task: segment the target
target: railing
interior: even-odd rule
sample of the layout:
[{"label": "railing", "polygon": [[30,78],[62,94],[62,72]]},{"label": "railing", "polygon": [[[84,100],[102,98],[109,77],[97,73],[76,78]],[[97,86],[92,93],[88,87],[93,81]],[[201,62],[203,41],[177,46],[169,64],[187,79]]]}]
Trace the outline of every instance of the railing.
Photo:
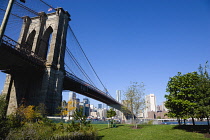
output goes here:
[{"label": "railing", "polygon": [[4,35],[2,39],[2,43],[3,43],[13,49],[17,51],[21,54],[25,56],[29,59],[37,64],[42,65],[44,65],[46,61],[47,60],[45,60],[37,55],[38,54],[34,54],[36,53],[28,49],[26,49],[30,47],[25,44],[20,44],[9,37],[5,35]]},{"label": "railing", "polygon": [[74,75],[66,71],[66,76],[70,78],[75,81],[79,82],[79,83],[88,87],[88,88],[92,88],[91,89],[100,93],[103,94],[111,99],[116,101],[117,103],[117,100],[116,100],[111,96],[100,90],[94,86],[86,82]]}]

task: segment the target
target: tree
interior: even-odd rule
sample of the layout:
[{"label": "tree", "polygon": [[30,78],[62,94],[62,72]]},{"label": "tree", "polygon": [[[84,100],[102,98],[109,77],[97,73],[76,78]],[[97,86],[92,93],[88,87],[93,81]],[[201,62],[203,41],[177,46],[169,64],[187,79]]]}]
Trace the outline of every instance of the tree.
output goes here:
[{"label": "tree", "polygon": [[36,106],[35,110],[38,115],[39,113],[42,117],[46,117],[47,113],[46,111],[46,107],[44,103],[41,103],[37,106]]},{"label": "tree", "polygon": [[6,96],[2,94],[0,94],[0,119],[2,119],[6,118],[6,112],[7,108],[6,110],[7,105],[6,100]]},{"label": "tree", "polygon": [[209,121],[210,111],[210,103],[209,105],[210,99],[210,77],[208,73],[208,70],[207,70],[209,66],[208,65],[208,61],[207,61],[204,67],[204,68],[200,65],[199,69],[200,77],[200,82],[198,87],[199,93],[198,107],[197,112],[197,117],[200,118],[207,118],[208,125],[210,125]]},{"label": "tree", "polygon": [[111,118],[115,116],[116,116],[116,112],[112,109],[114,108],[110,108],[110,110],[107,110],[107,118]]},{"label": "tree", "polygon": [[30,105],[28,106],[24,109],[24,112],[25,120],[29,122],[33,121],[36,117],[37,116],[35,110],[34,111],[34,106]]},{"label": "tree", "polygon": [[[113,118],[112,117],[116,116],[116,112],[113,110],[113,108],[110,108],[110,110],[107,110],[107,118],[111,118],[111,128],[114,121],[113,121]],[[109,124],[108,125],[109,125]],[[109,127],[109,126],[108,126]]]},{"label": "tree", "polygon": [[[63,115],[67,115],[69,118],[69,120],[71,116],[71,112],[75,111],[75,107],[76,109],[75,105],[76,105],[75,101],[71,100],[70,99],[67,103],[67,105],[62,109],[61,114]],[[72,114],[73,116],[73,113]]]},{"label": "tree", "polygon": [[135,116],[139,115],[141,109],[142,111],[143,109],[145,104],[144,95],[144,85],[143,83],[139,84],[136,82],[131,82],[131,84],[125,92],[124,97],[125,95],[125,101],[127,105],[127,108],[131,111],[132,119],[133,123],[135,123],[137,122],[134,122],[135,118]]},{"label": "tree", "polygon": [[84,126],[88,126],[86,125],[90,124],[90,121],[87,121],[87,117],[84,115],[83,114],[83,109],[84,109],[82,106],[81,108],[77,108],[75,111],[73,116],[75,120],[79,121],[80,125],[80,129]]},{"label": "tree", "polygon": [[27,122],[34,122],[38,119],[41,118],[41,114],[37,111],[36,112],[34,108],[36,108],[32,105],[26,106],[22,105],[16,109],[15,115],[19,120],[19,122],[20,120],[22,124],[23,122],[23,124]]},{"label": "tree", "polygon": [[193,122],[193,126],[194,124],[195,126],[194,117],[196,117],[196,110],[198,107],[198,97],[199,99],[198,90],[198,86],[200,81],[200,77],[198,73],[196,72],[189,73],[185,74],[181,74],[181,72],[177,72],[179,73],[175,76],[170,78],[169,82],[168,82],[166,91],[169,92],[169,95],[165,95],[165,97],[167,100],[165,104],[165,106],[170,110],[168,115],[176,117],[179,119],[182,118],[186,118],[191,117]]}]

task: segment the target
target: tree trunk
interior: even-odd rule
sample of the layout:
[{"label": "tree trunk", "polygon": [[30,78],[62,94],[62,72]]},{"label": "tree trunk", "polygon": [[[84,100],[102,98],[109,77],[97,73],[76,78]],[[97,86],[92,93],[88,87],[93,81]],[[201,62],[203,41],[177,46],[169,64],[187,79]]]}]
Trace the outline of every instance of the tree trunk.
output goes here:
[{"label": "tree trunk", "polygon": [[195,122],[193,117],[192,116],[192,122],[194,126],[195,124]]},{"label": "tree trunk", "polygon": [[186,119],[184,119],[184,125],[186,125]]},{"label": "tree trunk", "polygon": [[180,120],[180,118],[178,118],[178,124],[181,125]]},{"label": "tree trunk", "polygon": [[209,135],[210,133],[210,126],[209,121],[209,117],[207,115],[207,121],[209,128]]},{"label": "tree trunk", "polygon": [[132,114],[132,125],[133,123],[135,128],[136,127],[134,114]]},{"label": "tree trunk", "polygon": [[207,115],[207,119],[208,127],[210,125],[209,122],[209,117]]}]

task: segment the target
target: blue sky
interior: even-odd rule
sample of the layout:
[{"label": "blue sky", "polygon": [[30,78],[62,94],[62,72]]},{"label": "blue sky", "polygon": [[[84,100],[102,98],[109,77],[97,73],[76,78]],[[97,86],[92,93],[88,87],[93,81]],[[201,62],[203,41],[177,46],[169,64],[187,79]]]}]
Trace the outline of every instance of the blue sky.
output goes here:
[{"label": "blue sky", "polygon": [[[175,76],[179,72],[185,73],[190,72],[197,71],[199,64],[204,64],[208,59],[210,62],[210,1],[206,0],[87,0],[45,0],[50,3],[55,7],[62,7],[70,13],[72,20],[70,24],[79,41],[99,76],[113,97],[116,97],[115,92],[117,89],[124,90],[129,86],[131,81],[136,82],[143,82],[145,85],[145,95],[152,93],[156,95],[157,105],[166,100],[164,97],[167,83],[170,77]],[[3,88],[4,76],[1,72],[1,77],[0,88]]]},{"label": "blue sky", "polygon": [[[175,76],[179,72],[187,73],[188,72],[196,71],[200,63],[203,64],[208,60],[210,60],[210,17],[210,2],[206,0],[199,1],[199,0],[127,0],[94,0],[90,1],[81,0],[77,1],[68,1],[69,5],[62,6],[71,14],[72,21],[70,23],[76,35],[97,72],[108,89],[111,94],[115,97],[115,90],[118,89],[125,90],[129,85],[131,81],[144,82],[145,86],[145,94],[155,93],[158,105],[165,100],[164,95],[166,94],[165,90],[169,77]],[[62,4],[66,0],[60,0]]]}]

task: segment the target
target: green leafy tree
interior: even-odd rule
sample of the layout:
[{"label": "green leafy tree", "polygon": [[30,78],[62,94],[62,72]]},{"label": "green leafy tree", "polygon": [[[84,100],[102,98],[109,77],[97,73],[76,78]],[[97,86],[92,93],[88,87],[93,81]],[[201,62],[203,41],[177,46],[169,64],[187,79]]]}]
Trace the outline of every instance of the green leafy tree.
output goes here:
[{"label": "green leafy tree", "polygon": [[169,82],[168,82],[166,91],[169,92],[169,95],[165,95],[165,97],[167,100],[165,104],[166,107],[170,110],[168,114],[171,116],[177,117],[178,119],[182,118],[186,118],[191,117],[193,122],[193,126],[194,124],[195,126],[194,117],[196,117],[196,110],[198,107],[198,101],[199,97],[198,92],[198,85],[200,81],[200,77],[198,73],[196,72],[189,73],[185,74],[181,74],[181,72],[180,72],[175,76],[170,78]]},{"label": "green leafy tree", "polygon": [[136,124],[135,120],[135,116],[137,116],[140,112],[141,109],[142,111],[145,105],[144,94],[144,85],[143,83],[139,84],[136,82],[131,82],[131,84],[127,89],[125,92],[124,97],[125,97],[126,107],[127,108],[131,111],[132,119],[134,124]]},{"label": "green leafy tree", "polygon": [[6,96],[1,94],[0,95],[0,118],[2,119],[6,117],[6,112],[5,114],[7,105],[6,100]]},{"label": "green leafy tree", "polygon": [[46,117],[47,113],[46,111],[46,107],[44,103],[41,103],[37,106],[36,106],[35,110],[38,115],[39,113],[42,117]]},{"label": "green leafy tree", "polygon": [[203,68],[200,64],[199,70],[200,74],[200,82],[198,88],[199,92],[199,96],[197,112],[197,117],[200,118],[207,118],[208,125],[210,125],[209,121],[210,111],[210,103],[209,105],[210,101],[210,77],[208,73],[208,60]]},{"label": "green leafy tree", "polygon": [[[110,110],[107,110],[107,118],[111,118],[111,128],[114,122],[112,117],[116,116],[116,112],[113,110],[113,108],[110,108]],[[108,125],[109,125],[109,124]],[[109,127],[109,126],[108,126]]]},{"label": "green leafy tree", "polygon": [[79,121],[80,125],[80,129],[84,126],[86,126],[90,124],[90,121],[87,121],[87,117],[83,114],[83,107],[79,108],[78,107],[75,111],[73,116],[75,120]]},{"label": "green leafy tree", "polygon": [[114,108],[110,108],[110,110],[107,110],[107,116],[108,118],[112,118],[112,117],[116,116],[116,112],[112,109]]}]

